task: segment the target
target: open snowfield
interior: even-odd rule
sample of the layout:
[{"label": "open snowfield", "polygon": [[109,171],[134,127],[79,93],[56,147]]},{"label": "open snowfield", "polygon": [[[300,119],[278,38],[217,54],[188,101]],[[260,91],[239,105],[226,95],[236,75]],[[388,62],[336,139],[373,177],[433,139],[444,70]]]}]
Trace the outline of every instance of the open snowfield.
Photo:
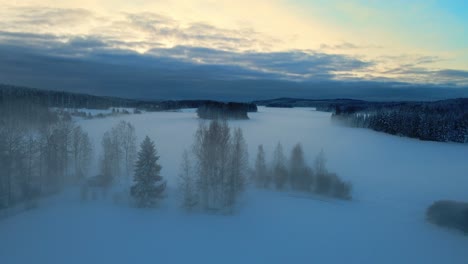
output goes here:
[{"label": "open snowfield", "polygon": [[468,262],[468,237],[457,232],[435,227],[425,221],[425,210],[434,200],[445,199],[468,201],[468,145],[428,142],[388,135],[367,130],[336,126],[331,123],[329,114],[302,108],[293,109],[259,108],[259,113],[250,113],[251,120],[230,122],[232,127],[241,127],[248,144],[252,164],[258,144],[264,144],[268,158],[277,142],[281,141],[287,153],[297,141],[302,143],[308,160],[312,163],[317,153],[323,148],[327,156],[329,169],[353,184],[353,200],[349,202],[326,199],[316,199],[300,194],[250,189],[245,193],[239,211],[233,216],[211,215],[197,213],[189,214],[178,208],[175,189],[181,154],[184,149],[190,147],[199,122],[194,111],[148,113],[110,118],[78,121],[90,135],[98,152],[103,133],[121,120],[130,121],[136,128],[139,143],[147,134],[155,141],[163,168],[162,175],[168,180],[168,197],[158,209],[139,209],[113,204],[113,200],[81,203],[77,190],[71,190],[42,203],[39,208],[0,221],[0,264],[33,263],[49,264],[56,263],[78,264],[93,263],[297,263],[464,263]]}]

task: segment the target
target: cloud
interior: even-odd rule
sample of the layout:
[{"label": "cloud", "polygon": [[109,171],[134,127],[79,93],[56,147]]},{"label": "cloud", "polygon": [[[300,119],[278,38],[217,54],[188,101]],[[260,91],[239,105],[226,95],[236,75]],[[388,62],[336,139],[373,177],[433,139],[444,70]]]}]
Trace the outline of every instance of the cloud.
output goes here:
[{"label": "cloud", "polygon": [[[335,69],[334,58],[319,57],[316,62],[300,62],[304,56],[310,60],[310,54],[306,55],[296,52],[275,54],[259,54],[245,58],[257,58],[249,62],[257,67],[247,67],[225,63],[204,63],[194,62],[191,54],[206,58],[209,54],[212,59],[232,58],[243,55],[230,52],[198,48],[178,47],[171,49],[161,49],[159,55],[151,54],[139,54],[133,51],[108,48],[91,39],[87,42],[82,40],[65,43],[63,48],[50,49],[24,46],[0,45],[0,83],[6,83],[48,89],[147,99],[193,99],[250,100],[280,97],[321,98],[347,98],[380,100],[439,99],[443,98],[468,96],[468,89],[458,89],[436,88],[430,85],[415,86],[411,84],[398,82],[382,78],[381,82],[358,79],[351,81],[337,81],[333,79],[337,76],[328,70]],[[314,72],[314,78],[292,81],[289,75],[282,72],[283,68],[290,69],[291,65],[283,65],[282,60],[298,59],[298,70],[305,63]],[[278,62],[275,69],[262,69],[263,65],[271,65],[274,61]],[[179,57],[172,57],[172,54],[186,52],[186,59]],[[331,64],[323,69],[317,66],[318,62]],[[75,47],[75,52],[70,52],[68,45]]]},{"label": "cloud", "polygon": [[446,69],[436,70],[424,67],[418,66],[418,64],[413,64],[409,65],[405,65],[404,67],[395,68],[382,72],[382,74],[396,78],[393,76],[398,76],[401,80],[412,83],[416,83],[427,84],[427,83],[438,84],[451,85],[468,86],[468,71],[450,69]]},{"label": "cloud", "polygon": [[[278,43],[281,41],[255,31],[251,28],[242,28],[232,29],[220,28],[210,24],[202,22],[198,22],[184,23],[173,18],[154,13],[145,12],[143,13],[136,13],[126,14],[125,18],[114,22],[110,27],[114,27],[118,26],[120,30],[120,34],[125,34],[127,39],[137,38],[144,39],[148,42],[154,41],[166,47],[171,47],[179,45],[186,46],[196,46],[236,51],[242,50],[263,49],[269,49],[274,42]],[[109,30],[103,30],[109,32]]]},{"label": "cloud", "polygon": [[181,59],[198,63],[222,65],[234,65],[261,72],[273,73],[282,78],[300,80],[325,79],[333,79],[338,72],[345,71],[351,71],[368,67],[373,63],[360,60],[344,55],[333,55],[322,53],[307,51],[268,52],[235,52],[216,50],[207,48],[178,46],[170,49],[154,49],[148,52],[148,54],[161,57],[169,57]]},{"label": "cloud", "polygon": [[2,19],[0,23],[1,27],[4,31],[14,32],[52,34],[80,34],[86,32],[82,30],[84,25],[95,22],[97,18],[90,10],[76,8],[72,9],[60,8],[30,6],[16,7],[11,7],[5,6],[0,12]]},{"label": "cloud", "polygon": [[[70,8],[30,7],[8,7],[0,11],[0,15],[6,17],[0,23],[4,31],[0,31],[0,44],[22,47],[26,50],[39,54],[67,57],[80,57],[93,60],[97,57],[107,54],[132,54],[136,51],[148,60],[163,62],[169,65],[191,65],[207,69],[208,67],[223,68],[222,78],[269,78],[277,80],[312,81],[335,80],[351,81],[370,80],[400,81],[415,83],[430,83],[467,85],[468,81],[464,71],[455,69],[433,68],[437,64],[445,59],[438,56],[416,55],[383,56],[373,59],[354,55],[346,51],[378,49],[383,47],[371,45],[361,45],[345,41],[333,44],[322,44],[319,50],[275,50],[274,45],[288,40],[278,39],[257,31],[250,26],[221,27],[202,21],[187,21],[153,12],[125,12],[112,16],[101,16],[86,9]],[[233,70],[231,75],[227,69]]]},{"label": "cloud", "polygon": [[187,22],[153,12],[127,12],[112,16],[100,16],[90,11],[83,9],[71,9],[28,6],[30,7],[8,7],[0,12],[2,19],[0,25],[5,34],[12,33],[37,34],[52,35],[65,39],[85,37],[92,38],[100,38],[108,42],[112,42],[140,52],[157,47],[171,47],[179,45],[198,46],[234,51],[247,50],[269,50],[273,43],[277,44],[282,41],[258,32],[250,27],[222,28],[200,21]]},{"label": "cloud", "polygon": [[341,42],[343,43],[333,44],[321,44],[320,47],[321,50],[329,50],[340,51],[364,49],[381,49],[384,47],[377,45],[359,45],[348,42]]},{"label": "cloud", "polygon": [[10,18],[12,23],[19,25],[23,25],[40,27],[49,26],[54,26],[58,24],[76,24],[84,21],[89,18],[93,16],[92,12],[85,9],[65,9],[61,8],[41,7],[34,7],[31,6],[27,7],[18,7],[12,8],[11,13],[16,14]]},{"label": "cloud", "polygon": [[445,70],[441,70],[436,72],[437,75],[442,76],[448,78],[461,78],[466,79],[467,83],[468,81],[468,71],[461,70],[457,70],[447,69]]}]

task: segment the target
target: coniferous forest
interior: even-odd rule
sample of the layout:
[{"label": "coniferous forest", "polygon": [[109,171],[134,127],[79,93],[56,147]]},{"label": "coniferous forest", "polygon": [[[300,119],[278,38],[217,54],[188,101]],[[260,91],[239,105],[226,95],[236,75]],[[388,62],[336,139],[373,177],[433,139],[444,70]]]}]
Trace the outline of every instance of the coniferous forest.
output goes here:
[{"label": "coniferous forest", "polygon": [[337,106],[332,118],[349,126],[355,127],[368,128],[385,133],[431,141],[449,142],[468,143],[468,99],[455,99],[445,101],[426,103],[411,103],[392,106],[384,106],[361,110],[356,110],[356,108],[349,108]]}]

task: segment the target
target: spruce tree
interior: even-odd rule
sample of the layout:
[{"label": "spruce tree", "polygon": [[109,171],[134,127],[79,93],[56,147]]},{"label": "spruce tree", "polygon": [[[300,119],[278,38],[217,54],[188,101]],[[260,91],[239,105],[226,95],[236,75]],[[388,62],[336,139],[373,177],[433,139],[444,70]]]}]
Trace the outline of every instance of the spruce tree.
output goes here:
[{"label": "spruce tree", "polygon": [[131,194],[136,200],[138,207],[150,207],[155,205],[158,199],[162,198],[166,185],[163,179],[160,175],[161,167],[158,163],[159,156],[157,154],[154,143],[147,135],[140,147],[140,151],[138,153],[138,158],[135,167],[134,181],[135,183],[131,188]]}]

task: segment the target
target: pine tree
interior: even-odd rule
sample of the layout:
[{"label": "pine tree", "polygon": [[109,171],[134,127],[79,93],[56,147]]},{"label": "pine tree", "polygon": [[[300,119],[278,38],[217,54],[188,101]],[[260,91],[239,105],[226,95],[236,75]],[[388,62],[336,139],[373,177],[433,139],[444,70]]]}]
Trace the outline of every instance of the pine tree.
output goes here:
[{"label": "pine tree", "polygon": [[162,198],[166,185],[163,179],[160,175],[161,167],[158,163],[159,156],[157,154],[154,143],[147,135],[140,147],[140,151],[138,153],[138,158],[135,167],[134,181],[135,183],[131,188],[131,195],[136,199],[138,207],[150,207],[155,205],[158,199]]}]

